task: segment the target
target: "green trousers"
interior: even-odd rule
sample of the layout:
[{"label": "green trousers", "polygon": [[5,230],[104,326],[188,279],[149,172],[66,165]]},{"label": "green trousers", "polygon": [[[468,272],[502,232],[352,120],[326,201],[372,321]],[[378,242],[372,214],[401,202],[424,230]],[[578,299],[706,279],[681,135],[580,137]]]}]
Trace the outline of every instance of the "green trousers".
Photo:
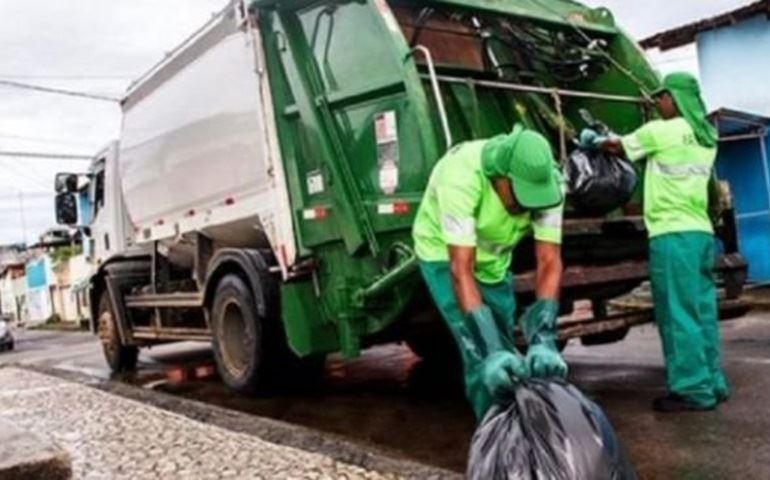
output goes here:
[{"label": "green trousers", "polygon": [[[463,365],[466,396],[478,420],[482,419],[489,407],[493,404],[493,400],[482,382],[480,366],[483,360],[477,349],[467,341],[474,336],[468,331],[469,327],[464,314],[459,307],[454,290],[449,262],[426,262],[420,261],[420,270],[434,301],[457,344],[460,351]],[[515,314],[516,304],[513,289],[513,279],[511,274],[502,282],[491,285],[477,283],[483,302],[491,309],[505,349],[515,352],[512,336],[515,323]]]},{"label": "green trousers", "polygon": [[721,366],[717,300],[713,271],[715,259],[714,235],[700,232],[678,232],[653,237],[650,241],[650,272],[655,314],[664,354],[667,386],[669,392],[677,394],[698,405],[706,407],[713,406],[717,401],[727,399],[728,387]]}]

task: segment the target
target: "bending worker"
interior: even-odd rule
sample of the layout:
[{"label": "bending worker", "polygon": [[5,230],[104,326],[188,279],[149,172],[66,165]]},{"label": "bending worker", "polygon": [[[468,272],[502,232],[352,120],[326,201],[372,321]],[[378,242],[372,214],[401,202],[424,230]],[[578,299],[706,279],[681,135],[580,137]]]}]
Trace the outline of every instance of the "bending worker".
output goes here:
[{"label": "bending worker", "polygon": [[[555,344],[559,289],[562,271],[560,242],[563,205],[562,182],[548,141],[541,135],[518,124],[510,134],[484,140],[466,142],[453,148],[434,167],[413,227],[413,234],[421,271],[431,294],[459,348],[463,362],[466,393],[478,420],[492,404],[509,393],[516,382],[529,376],[566,376],[567,368]],[[513,347],[516,305],[510,269],[513,249],[530,230],[534,231],[537,262],[537,302],[526,311],[522,319],[524,334],[530,346],[525,360]]]},{"label": "bending worker", "polygon": [[633,161],[647,160],[644,187],[644,217],[650,240],[650,272],[655,314],[664,352],[668,394],[655,400],[653,407],[659,411],[709,410],[728,398],[728,387],[720,363],[720,347],[717,302],[713,275],[715,248],[712,225],[708,213],[708,187],[716,155],[717,137],[715,129],[708,121],[697,80],[688,73],[673,73],[664,78],[662,89],[655,95],[658,111],[662,119],[649,122],[633,133],[622,138],[606,139],[589,130],[581,133],[581,143],[626,156]]}]

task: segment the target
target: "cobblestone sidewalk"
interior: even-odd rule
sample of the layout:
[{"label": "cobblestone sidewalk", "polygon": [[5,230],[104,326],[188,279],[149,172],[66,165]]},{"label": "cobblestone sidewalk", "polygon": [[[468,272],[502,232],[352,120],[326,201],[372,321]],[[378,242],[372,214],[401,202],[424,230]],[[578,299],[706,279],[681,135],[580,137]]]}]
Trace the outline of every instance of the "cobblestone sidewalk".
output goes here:
[{"label": "cobblestone sidewalk", "polygon": [[267,442],[255,437],[227,430],[69,381],[17,368],[0,368],[0,416],[22,428],[47,437],[71,454],[74,479],[218,479],[223,478],[246,479],[392,479],[397,477],[367,471],[361,468],[339,462],[329,457]]}]

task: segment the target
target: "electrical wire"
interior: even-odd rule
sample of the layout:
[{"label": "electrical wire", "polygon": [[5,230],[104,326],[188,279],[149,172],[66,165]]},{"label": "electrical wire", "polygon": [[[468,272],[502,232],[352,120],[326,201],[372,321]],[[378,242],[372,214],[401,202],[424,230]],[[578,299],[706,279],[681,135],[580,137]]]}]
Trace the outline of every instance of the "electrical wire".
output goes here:
[{"label": "electrical wire", "polygon": [[93,100],[115,102],[121,102],[120,98],[103,95],[89,93],[42,86],[20,82],[0,79],[0,86],[23,89],[33,91],[82,98]]},{"label": "electrical wire", "polygon": [[0,132],[0,138],[13,139],[32,142],[41,143],[51,143],[63,145],[82,146],[80,147],[86,146],[82,143],[78,143],[69,141],[59,138],[44,137],[21,135],[8,133],[4,133]]},{"label": "electrical wire", "polygon": [[71,160],[78,161],[90,161],[93,159],[93,155],[66,154],[43,152],[31,152],[9,151],[0,151],[0,157],[17,157],[33,159]]},{"label": "electrical wire", "polygon": [[[647,100],[651,100],[650,92],[648,90],[647,85],[637,78],[631,71],[627,69],[608,52],[602,49],[598,52],[606,57],[608,61],[612,63],[614,67],[638,86],[641,93]],[[592,38],[572,20],[570,18],[562,16],[561,12],[555,9],[541,0],[530,0],[534,3],[540,6],[564,21],[577,33],[587,41],[591,46],[596,40]]]},{"label": "electrical wire", "polygon": [[59,75],[46,75],[24,74],[0,74],[0,79],[19,80],[50,80],[83,81],[124,81],[133,79],[133,76],[121,75],[69,75],[65,74]]}]

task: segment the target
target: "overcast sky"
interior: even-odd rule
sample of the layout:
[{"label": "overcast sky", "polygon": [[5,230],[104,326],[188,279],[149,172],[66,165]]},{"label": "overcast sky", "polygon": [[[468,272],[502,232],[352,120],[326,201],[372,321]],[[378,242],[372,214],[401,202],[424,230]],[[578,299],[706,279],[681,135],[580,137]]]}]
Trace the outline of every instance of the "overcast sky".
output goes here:
[{"label": "overcast sky", "polygon": [[[17,81],[120,97],[130,81],[140,75],[227,2],[222,0],[0,0],[0,79]],[[119,134],[120,112],[116,104],[63,97],[0,86],[0,151],[14,151],[92,154]],[[56,171],[82,171],[88,162],[12,158],[0,156],[0,244],[26,240],[32,242],[53,223],[53,178]],[[617,20],[639,38],[667,28],[725,11],[748,2],[739,0],[707,0],[695,2],[688,0],[587,0],[593,6],[603,5],[612,9]],[[680,68],[697,71],[694,49],[689,48],[653,57],[663,71]]]}]

